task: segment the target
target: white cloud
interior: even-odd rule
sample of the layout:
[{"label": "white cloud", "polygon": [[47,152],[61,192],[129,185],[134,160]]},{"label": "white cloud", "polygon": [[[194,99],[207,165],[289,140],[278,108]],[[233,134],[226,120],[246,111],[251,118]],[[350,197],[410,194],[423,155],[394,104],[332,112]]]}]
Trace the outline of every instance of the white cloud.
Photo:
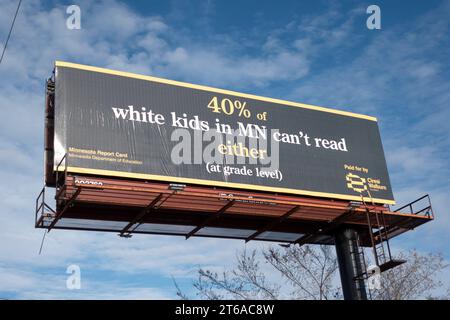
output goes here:
[{"label": "white cloud", "polygon": [[145,286],[144,282],[140,286],[122,285],[124,284],[113,280],[108,282],[100,281],[84,276],[83,269],[81,269],[81,288],[76,290],[69,290],[66,286],[66,281],[69,274],[65,274],[66,268],[60,268],[52,273],[47,272],[43,269],[33,270],[19,270],[16,268],[5,268],[0,266],[0,294],[13,293],[15,299],[104,299],[111,300],[118,299],[125,300],[175,299],[175,294],[169,294],[160,288]]}]

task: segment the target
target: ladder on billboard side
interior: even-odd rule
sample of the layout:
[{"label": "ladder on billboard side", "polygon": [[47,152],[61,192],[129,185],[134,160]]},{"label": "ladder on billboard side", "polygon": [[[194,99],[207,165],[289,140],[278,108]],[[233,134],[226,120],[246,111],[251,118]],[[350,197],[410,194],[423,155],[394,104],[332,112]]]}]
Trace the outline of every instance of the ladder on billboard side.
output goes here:
[{"label": "ladder on billboard side", "polygon": [[[380,268],[380,272],[386,271],[405,262],[407,262],[403,260],[397,260],[393,259],[389,242],[389,238],[388,229],[386,222],[384,212],[377,210],[371,210],[365,201],[363,196],[362,198],[362,202],[365,208],[369,231],[369,234],[373,250],[375,264]],[[367,191],[369,198],[372,199],[372,197],[369,191]],[[374,223],[372,223],[371,214],[375,219]],[[374,205],[373,199],[372,204]]]},{"label": "ladder on billboard side", "polygon": [[[357,235],[358,251],[356,254],[360,256],[360,261],[362,261],[363,273],[359,275],[354,278],[355,281],[362,280],[366,282],[367,282],[371,274],[368,273],[368,269],[367,262],[365,255],[364,247],[360,245],[361,241],[359,235]],[[368,296],[371,301],[372,299],[372,295],[371,291],[370,286],[366,286],[367,288]]]},{"label": "ladder on billboard side", "polygon": [[[367,223],[369,230],[369,235],[373,252],[374,262],[380,273],[389,270],[406,262],[405,260],[394,259],[392,256],[389,240],[389,232],[386,223],[384,213],[378,210],[372,210],[365,201],[363,196],[361,196],[363,205],[366,213]],[[362,280],[367,281],[373,274],[369,274],[363,246],[360,245],[357,253],[363,263],[363,272],[355,277],[354,281]],[[370,299],[372,295],[370,287],[368,291]],[[361,241],[358,236],[358,242],[361,243]],[[370,198],[372,198],[369,191],[368,193]],[[371,222],[373,218],[374,222]]]}]

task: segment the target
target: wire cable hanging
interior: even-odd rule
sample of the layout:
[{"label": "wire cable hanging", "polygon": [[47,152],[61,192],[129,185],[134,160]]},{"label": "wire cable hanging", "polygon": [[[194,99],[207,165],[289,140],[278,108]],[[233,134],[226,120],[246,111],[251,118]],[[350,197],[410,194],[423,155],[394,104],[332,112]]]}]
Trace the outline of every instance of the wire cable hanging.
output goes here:
[{"label": "wire cable hanging", "polygon": [[18,14],[19,10],[22,0],[19,0],[19,2],[13,19],[8,35],[3,49],[2,54],[0,58],[0,65],[3,60],[10,37],[12,33],[13,28],[15,23],[16,18]]}]

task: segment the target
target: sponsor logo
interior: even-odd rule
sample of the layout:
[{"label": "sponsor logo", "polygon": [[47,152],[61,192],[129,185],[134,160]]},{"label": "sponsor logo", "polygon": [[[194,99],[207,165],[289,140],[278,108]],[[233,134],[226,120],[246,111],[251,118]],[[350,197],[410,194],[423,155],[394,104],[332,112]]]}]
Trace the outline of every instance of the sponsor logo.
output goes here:
[{"label": "sponsor logo", "polygon": [[352,173],[348,173],[346,176],[347,186],[347,188],[351,189],[359,193],[363,192],[368,190],[366,182],[366,179]]}]

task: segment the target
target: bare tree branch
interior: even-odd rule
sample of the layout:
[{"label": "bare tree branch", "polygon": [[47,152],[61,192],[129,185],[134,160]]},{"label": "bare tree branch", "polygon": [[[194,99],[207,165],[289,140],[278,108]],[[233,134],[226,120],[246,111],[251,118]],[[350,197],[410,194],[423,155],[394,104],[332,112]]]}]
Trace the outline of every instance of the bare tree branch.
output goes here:
[{"label": "bare tree branch", "polygon": [[[198,278],[193,284],[199,296],[206,299],[280,299],[284,298],[297,299],[341,299],[342,295],[337,279],[338,262],[333,247],[324,245],[314,246],[292,246],[285,248],[271,246],[258,251],[254,250],[249,253],[244,250],[236,255],[237,266],[220,274],[209,270],[198,269]],[[421,299],[419,298],[438,299],[450,297],[450,288],[445,296],[439,297],[432,297],[433,290],[443,285],[435,276],[449,266],[444,261],[442,254],[421,254],[414,250],[399,253],[395,258],[407,260],[407,263],[381,274],[381,289],[372,291],[372,298],[382,300]],[[261,271],[260,263],[265,263],[267,267],[273,268],[277,273],[265,273]],[[175,280],[174,281],[178,296],[182,299],[188,299],[181,292]],[[285,281],[284,286],[272,278],[268,278],[268,274],[272,277],[277,276]]]},{"label": "bare tree branch", "polygon": [[252,251],[249,255],[245,249],[237,257],[237,267],[230,271],[225,271],[220,276],[216,273],[201,269],[198,272],[199,278],[194,282],[194,286],[198,291],[200,295],[208,299],[230,296],[235,299],[278,299],[279,295],[279,285],[269,283],[264,275],[260,270],[259,264],[256,258],[256,251]]},{"label": "bare tree branch", "polygon": [[436,274],[443,271],[448,267],[444,260],[442,254],[435,254],[431,253],[423,255],[414,250],[402,252],[395,257],[395,259],[406,260],[405,264],[385,272],[381,274],[381,290],[375,290],[372,295],[374,299],[381,300],[406,300],[423,298],[433,290],[442,286],[442,282],[435,278]]},{"label": "bare tree branch", "polygon": [[189,300],[189,298],[183,293],[182,292],[178,284],[172,275],[172,280],[176,289],[176,295],[182,300]]}]

